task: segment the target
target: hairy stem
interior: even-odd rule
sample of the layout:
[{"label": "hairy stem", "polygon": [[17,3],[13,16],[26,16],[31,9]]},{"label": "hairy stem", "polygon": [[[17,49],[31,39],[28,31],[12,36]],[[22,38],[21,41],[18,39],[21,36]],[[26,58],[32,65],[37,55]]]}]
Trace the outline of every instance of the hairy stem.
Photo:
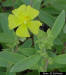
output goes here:
[{"label": "hairy stem", "polygon": [[43,66],[44,73],[45,72],[47,72],[48,64],[48,55],[46,51],[46,49],[44,49],[43,52],[45,55],[44,57],[45,61],[45,66]]}]

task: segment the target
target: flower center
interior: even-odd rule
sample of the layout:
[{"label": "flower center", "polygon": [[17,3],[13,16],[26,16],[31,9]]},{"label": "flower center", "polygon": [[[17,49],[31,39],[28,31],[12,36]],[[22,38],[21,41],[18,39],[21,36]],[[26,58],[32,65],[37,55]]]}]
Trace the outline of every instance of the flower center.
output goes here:
[{"label": "flower center", "polygon": [[25,15],[25,19],[28,19],[30,17],[26,16]]},{"label": "flower center", "polygon": [[24,16],[24,24],[28,24],[27,23],[30,19],[29,20],[29,16]]},{"label": "flower center", "polygon": [[27,24],[27,21],[24,21],[24,24]]}]

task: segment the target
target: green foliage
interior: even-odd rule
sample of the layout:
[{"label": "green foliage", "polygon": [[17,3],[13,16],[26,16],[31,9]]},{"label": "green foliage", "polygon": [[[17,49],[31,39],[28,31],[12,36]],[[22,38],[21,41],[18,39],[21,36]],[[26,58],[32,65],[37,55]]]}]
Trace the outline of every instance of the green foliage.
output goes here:
[{"label": "green foliage", "polygon": [[39,10],[40,9],[41,1],[42,0],[32,0],[32,7]]},{"label": "green foliage", "polygon": [[[39,44],[40,49],[45,49],[43,48],[50,49],[51,49],[52,45],[53,47],[53,42],[54,38],[50,29],[46,32],[48,33],[40,31],[39,36],[38,34],[38,39],[37,43]],[[41,35],[40,36],[40,34],[41,34]],[[39,40],[40,39],[42,40]],[[48,41],[49,41],[49,42],[48,43]]]},{"label": "green foliage", "polygon": [[[23,48],[27,48],[31,47],[32,43],[32,41],[33,40],[30,39],[26,40],[24,44],[22,46]],[[29,43],[29,44],[28,45],[28,43]]]},{"label": "green foliage", "polygon": [[18,52],[18,53],[22,54],[26,56],[31,56],[37,53],[37,50],[34,48],[25,48],[19,47]]},{"label": "green foliage", "polygon": [[66,35],[66,23],[63,30],[63,31]]},{"label": "green foliage", "polygon": [[[51,49],[53,45],[54,40],[56,39],[61,31],[62,27],[63,28],[65,21],[65,12],[63,10],[61,13],[57,18],[54,24],[54,25],[51,30],[49,28],[47,32],[48,33],[40,31],[39,35],[38,36],[38,41],[40,49],[44,49],[43,48],[47,49]],[[61,21],[60,19],[61,17]],[[57,30],[58,30],[58,31],[57,32]],[[42,40],[39,40],[40,39]]]},{"label": "green foliage", "polygon": [[58,64],[66,64],[66,54],[61,54],[63,55],[59,55],[54,58],[54,62]]},{"label": "green foliage", "polygon": [[[15,46],[16,43],[18,42],[16,35],[14,33],[14,32],[9,30],[9,28],[8,28],[8,13],[0,13],[0,18],[1,20],[0,21],[1,32],[0,32],[0,43],[13,43],[13,46],[12,47]],[[13,42],[14,42],[14,43]]]},{"label": "green foliage", "polygon": [[10,33],[11,33],[11,32],[8,27],[8,13],[0,13],[0,26],[3,32]]},{"label": "green foliage", "polygon": [[47,12],[43,10],[40,10],[40,14],[39,17],[41,21],[47,24],[48,24],[48,26],[52,27],[53,24],[55,20],[55,18]]},{"label": "green foliage", "polygon": [[[51,31],[52,31],[54,38],[54,39],[57,38],[57,37],[61,31],[61,30],[63,27],[65,23],[65,11],[63,10],[56,20],[54,24],[54,26],[53,26]],[[57,32],[57,30],[58,30],[58,31]]]},{"label": "green foliage", "polygon": [[50,0],[45,0],[45,4],[48,5],[49,4],[55,8],[59,11],[63,10],[63,8],[66,12],[66,1],[64,0],[52,0],[48,1]]},{"label": "green foliage", "polygon": [[0,72],[0,75],[16,75],[16,73],[8,72]]},{"label": "green foliage", "polygon": [[58,54],[62,53],[62,51],[64,48],[64,44],[58,37],[54,42],[54,47],[56,50],[57,55]]},{"label": "green foliage", "polygon": [[[21,59],[26,57],[22,55],[20,55],[16,53],[5,51],[1,52],[0,53],[0,67],[8,67],[8,66],[16,63],[17,62],[19,61],[17,60],[21,60]],[[17,59],[16,60],[16,58],[17,58]]]},{"label": "green foliage", "polygon": [[15,35],[14,34],[10,35],[12,34],[6,34],[8,33],[1,32],[0,35],[0,43],[12,43],[17,41],[17,39]]},{"label": "green foliage", "polygon": [[34,65],[38,62],[39,62],[41,56],[37,54],[32,56],[31,56],[27,58],[23,59],[15,64],[12,68],[10,72],[18,72],[23,71],[27,69],[28,69]]},{"label": "green foliage", "polygon": [[15,2],[12,0],[9,1],[10,0],[8,0],[4,2],[3,1],[3,6],[13,6]]},{"label": "green foliage", "polygon": [[[60,72],[65,72],[66,70],[66,20],[65,22],[66,14],[66,1],[64,0],[0,0],[0,44],[2,47],[2,51],[0,53],[0,75],[23,75],[21,74],[26,75],[40,75],[40,72],[54,72],[56,70]],[[29,31],[31,33],[31,37],[29,38],[21,38],[16,36],[15,33],[17,28],[16,28],[12,31],[9,30],[8,23],[8,16],[12,9],[19,7],[19,6],[23,4],[30,5],[34,8],[39,10],[39,15],[36,19],[35,17],[36,20],[40,20],[42,23],[50,27],[51,28],[47,29],[45,28],[47,27],[45,25],[44,27],[44,31],[46,29],[46,30],[46,32],[41,30],[39,30],[39,32],[37,36],[35,36]],[[25,72],[26,71],[28,72]]]}]

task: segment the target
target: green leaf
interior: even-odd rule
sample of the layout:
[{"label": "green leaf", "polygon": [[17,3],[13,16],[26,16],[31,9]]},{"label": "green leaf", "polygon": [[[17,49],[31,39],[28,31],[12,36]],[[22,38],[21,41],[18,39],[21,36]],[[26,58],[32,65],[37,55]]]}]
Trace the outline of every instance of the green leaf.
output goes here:
[{"label": "green leaf", "polygon": [[18,62],[12,67],[11,72],[18,72],[23,71],[30,68],[31,67],[39,62],[40,58],[40,55],[36,54],[36,55],[31,56],[27,58],[23,59],[22,60]]},{"label": "green leaf", "polygon": [[[57,10],[60,11],[65,10],[66,12],[66,1],[64,0],[45,0],[44,4],[46,7],[50,7],[51,6]],[[50,11],[51,11],[51,10],[50,9]]]},{"label": "green leaf", "polygon": [[1,27],[3,32],[10,33],[11,33],[11,32],[8,27],[8,17],[9,13],[0,13],[0,27]]},{"label": "green leaf", "polygon": [[0,35],[0,43],[12,43],[17,41],[17,39],[15,35],[13,33],[13,35],[6,33],[1,32]]},{"label": "green leaf", "polygon": [[54,48],[56,49],[56,53],[59,54],[61,54],[64,47],[64,43],[62,42],[60,38],[57,38],[54,42]]},{"label": "green leaf", "polygon": [[39,10],[40,9],[41,1],[42,0],[32,0],[32,7]]},{"label": "green leaf", "polygon": [[18,53],[14,53],[6,51],[2,51],[1,53],[0,51],[0,66],[7,67],[9,66],[7,65],[14,64],[19,61],[23,58],[25,58],[25,56],[17,54]]},{"label": "green leaf", "polygon": [[13,3],[15,9],[16,8],[17,8],[24,3],[24,0],[18,0],[14,1],[14,5]]},{"label": "green leaf", "polygon": [[22,4],[23,2],[24,4],[24,0],[9,0],[11,1],[7,0],[3,2],[2,1],[2,5],[6,7],[16,7]]},{"label": "green leaf", "polygon": [[66,65],[64,65],[64,67],[59,69],[60,72],[65,72],[66,70]]},{"label": "green leaf", "polygon": [[55,63],[60,64],[66,64],[66,54],[61,54],[63,55],[59,55],[57,56],[53,59]]},{"label": "green leaf", "polygon": [[0,0],[1,3],[2,0]]},{"label": "green leaf", "polygon": [[19,47],[18,51],[21,55],[22,54],[26,56],[30,56],[33,55],[38,51],[34,48],[25,48]]},{"label": "green leaf", "polygon": [[45,0],[45,5],[48,5],[48,3],[52,3],[56,0]]},{"label": "green leaf", "polygon": [[14,73],[10,72],[0,72],[0,75],[16,75],[16,73],[12,72]]},{"label": "green leaf", "polygon": [[0,42],[3,43],[12,43],[15,42],[13,43],[17,42],[17,38],[13,31],[10,31],[8,27],[8,14],[10,13],[0,13],[0,27],[2,30],[2,32],[0,34]]},{"label": "green leaf", "polygon": [[56,69],[60,70],[58,69],[63,68],[64,68],[65,65],[66,67],[65,63],[64,65],[62,64],[58,64],[54,62],[52,64],[48,64],[48,72],[50,72]]},{"label": "green leaf", "polygon": [[63,29],[63,31],[66,35],[66,23]]},{"label": "green leaf", "polygon": [[6,61],[8,60],[4,60],[4,59],[0,57],[0,67],[7,67],[9,63]]},{"label": "green leaf", "polygon": [[5,72],[6,74],[4,75],[16,75],[16,73],[14,72]]},{"label": "green leaf", "polygon": [[6,73],[4,72],[0,72],[0,75],[6,75]]},{"label": "green leaf", "polygon": [[55,1],[51,3],[52,6],[59,10],[59,11],[64,10],[66,11],[66,1],[64,0],[53,0]]},{"label": "green leaf", "polygon": [[47,12],[48,13],[52,15],[55,15],[59,14],[59,11],[53,7],[51,6],[46,6],[48,7],[42,8],[42,10]]},{"label": "green leaf", "polygon": [[46,12],[42,10],[40,10],[40,14],[39,17],[41,21],[45,23],[51,27],[52,27],[53,23],[54,23],[55,19],[53,16]]},{"label": "green leaf", "polygon": [[23,2],[28,5],[30,4],[30,0],[20,0]]},{"label": "green leaf", "polygon": [[55,40],[57,36],[58,36],[62,29],[64,25],[65,21],[65,11],[63,10],[59,16],[57,18],[54,24],[54,26],[53,26],[51,31],[52,31],[54,38]]},{"label": "green leaf", "polygon": [[32,43],[32,39],[27,39],[29,40],[26,40],[22,46],[22,48],[27,48],[31,47]]},{"label": "green leaf", "polygon": [[4,7],[5,6],[13,6],[13,5],[15,1],[11,0],[9,0],[11,1],[7,0],[2,3]]}]

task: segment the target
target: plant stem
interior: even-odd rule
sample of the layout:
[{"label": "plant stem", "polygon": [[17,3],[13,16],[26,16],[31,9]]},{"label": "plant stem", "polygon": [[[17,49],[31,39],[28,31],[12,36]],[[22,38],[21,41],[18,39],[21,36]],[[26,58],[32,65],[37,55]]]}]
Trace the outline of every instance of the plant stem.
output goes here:
[{"label": "plant stem", "polygon": [[18,50],[18,45],[16,45],[14,52],[16,53]]},{"label": "plant stem", "polygon": [[44,72],[47,72],[48,64],[48,59],[46,59],[46,63],[44,68]]},{"label": "plant stem", "polygon": [[33,49],[34,47],[34,38],[33,34],[31,34],[32,44]]},{"label": "plant stem", "polygon": [[47,72],[48,64],[48,55],[46,51],[46,49],[43,50],[43,51],[45,55],[44,57],[45,61],[45,66],[43,68],[44,72]]},{"label": "plant stem", "polygon": [[32,7],[32,0],[30,0],[30,4]]}]

